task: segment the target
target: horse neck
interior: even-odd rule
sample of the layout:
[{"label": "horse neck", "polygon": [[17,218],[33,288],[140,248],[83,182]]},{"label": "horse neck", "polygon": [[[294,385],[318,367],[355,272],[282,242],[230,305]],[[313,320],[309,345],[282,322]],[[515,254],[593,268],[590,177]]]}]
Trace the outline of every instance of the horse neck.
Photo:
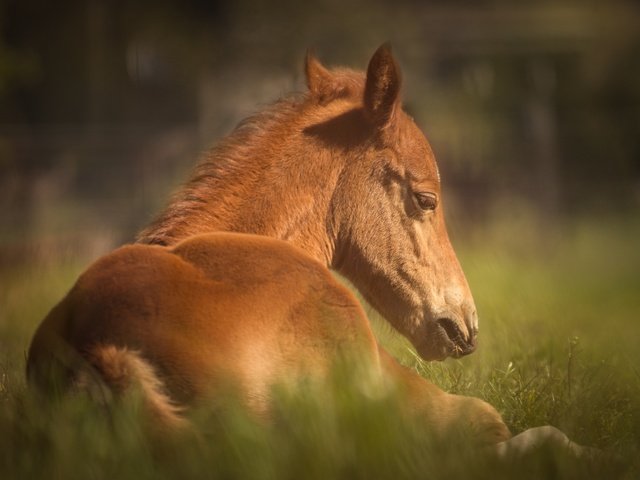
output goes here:
[{"label": "horse neck", "polygon": [[290,242],[326,265],[331,264],[335,249],[335,227],[331,219],[331,197],[339,176],[338,170],[328,157],[318,158],[318,150],[304,138],[283,127],[257,138],[230,139],[220,147],[212,151],[207,159],[197,167],[191,179],[175,196],[163,213],[137,237],[137,242],[167,245],[172,245],[190,236],[218,231],[240,232],[267,236]]}]

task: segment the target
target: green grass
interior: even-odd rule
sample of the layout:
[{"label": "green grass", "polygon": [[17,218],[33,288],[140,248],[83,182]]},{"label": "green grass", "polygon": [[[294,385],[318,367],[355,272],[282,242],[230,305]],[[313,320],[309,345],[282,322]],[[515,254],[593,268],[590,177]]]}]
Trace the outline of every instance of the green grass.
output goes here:
[{"label": "green grass", "polygon": [[[52,405],[27,391],[24,379],[24,355],[34,328],[89,262],[85,258],[53,258],[45,263],[36,262],[0,271],[0,478],[336,478],[578,478],[587,478],[583,465],[551,461],[544,452],[525,465],[497,465],[452,440],[444,443],[396,414],[398,398],[386,396],[363,399],[341,376],[320,395],[311,389],[306,395],[279,395],[274,423],[266,426],[251,419],[240,410],[195,413],[201,430],[198,437],[166,439],[151,447],[142,431],[135,399],[106,413],[83,398],[67,399]],[[523,221],[509,220],[453,237],[456,249],[472,289],[481,319],[481,341],[479,351],[461,360],[426,364],[372,312],[372,321],[379,338],[396,356],[447,391],[483,398],[499,409],[514,433],[546,423],[559,427],[577,442],[617,453],[628,466],[624,478],[638,478],[640,469],[640,349],[640,221],[627,219],[577,221],[552,229],[529,216]],[[612,478],[612,471],[598,472],[602,478]]]}]

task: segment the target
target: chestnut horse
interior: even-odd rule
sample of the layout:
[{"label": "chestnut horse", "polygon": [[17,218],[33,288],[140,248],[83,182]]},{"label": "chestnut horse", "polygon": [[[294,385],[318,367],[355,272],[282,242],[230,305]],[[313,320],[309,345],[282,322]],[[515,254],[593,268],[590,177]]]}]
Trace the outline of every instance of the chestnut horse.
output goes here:
[{"label": "chestnut horse", "polygon": [[474,301],[446,232],[439,172],[431,148],[418,127],[400,106],[401,71],[387,46],[382,45],[371,58],[366,73],[345,69],[328,70],[309,54],[306,60],[307,93],[287,98],[241,123],[196,169],[190,181],[175,196],[163,213],[139,235],[137,244],[125,246],[101,258],[83,274],[65,298],[47,316],[35,334],[28,355],[28,378],[37,385],[85,386],[96,378],[117,395],[132,387],[141,389],[148,411],[166,426],[184,424],[183,410],[216,397],[216,389],[230,381],[239,388],[249,408],[267,413],[272,385],[304,378],[324,378],[339,358],[356,358],[376,376],[393,382],[406,392],[408,407],[437,432],[462,425],[476,442],[492,445],[510,438],[509,430],[493,407],[478,399],[448,394],[397,362],[376,343],[364,311],[352,293],[331,276],[330,268],[347,277],[370,303],[413,344],[421,357],[432,360],[465,355],[475,350],[478,324]]}]

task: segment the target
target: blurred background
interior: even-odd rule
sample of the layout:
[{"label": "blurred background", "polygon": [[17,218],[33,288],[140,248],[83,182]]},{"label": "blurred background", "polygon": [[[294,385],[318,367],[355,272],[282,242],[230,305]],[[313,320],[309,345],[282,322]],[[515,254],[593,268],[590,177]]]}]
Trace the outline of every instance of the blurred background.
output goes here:
[{"label": "blurred background", "polygon": [[327,0],[319,2],[248,0],[223,1],[115,0],[0,0],[0,266],[66,254],[94,256],[133,238],[185,178],[201,153],[230,131],[239,120],[290,91],[304,89],[302,62],[309,46],[326,63],[364,68],[376,46],[389,39],[404,71],[406,107],[424,129],[439,159],[452,228],[474,229],[501,215],[516,222],[524,214],[537,218],[536,228],[550,228],[577,216],[635,216],[640,207],[640,1],[509,1]]},{"label": "blurred background", "polygon": [[[303,58],[308,47],[326,64],[363,69],[379,44],[389,40],[403,69],[405,107],[427,134],[438,159],[443,180],[448,230],[480,312],[482,337],[479,350],[465,360],[426,364],[383,321],[370,315],[379,340],[402,361],[450,392],[478,396],[497,407],[515,433],[536,425],[554,424],[579,443],[627,452],[640,473],[640,321],[640,0],[477,0],[473,1],[365,0],[226,0],[0,0],[0,406],[0,451],[13,467],[7,478],[41,478],[57,471],[60,478],[87,478],[105,470],[93,461],[76,462],[70,452],[91,460],[106,450],[94,439],[86,410],[50,424],[39,402],[25,410],[25,352],[37,325],[94,258],[135,237],[186,178],[201,154],[233,129],[237,122],[291,91],[304,91]],[[202,456],[207,473],[234,471],[234,461],[219,462],[240,437],[251,461],[238,462],[253,472],[240,478],[264,478],[270,452],[283,452],[283,462],[272,478],[296,478],[311,471],[327,472],[327,464],[352,465],[352,433],[316,435],[329,446],[318,454],[309,440],[319,430],[302,428],[312,436],[282,439],[263,451],[267,463],[255,461],[256,444],[241,430],[226,443],[211,442],[222,453]],[[112,448],[118,478],[131,444],[117,439]],[[369,452],[374,477],[397,478],[397,471],[385,476],[377,465],[390,457]],[[411,442],[409,450],[397,458],[429,458]],[[388,445],[388,430],[381,428],[379,445]],[[356,430],[370,442],[372,429]],[[156,479],[155,458],[146,468]],[[150,452],[145,442],[131,452]]]}]

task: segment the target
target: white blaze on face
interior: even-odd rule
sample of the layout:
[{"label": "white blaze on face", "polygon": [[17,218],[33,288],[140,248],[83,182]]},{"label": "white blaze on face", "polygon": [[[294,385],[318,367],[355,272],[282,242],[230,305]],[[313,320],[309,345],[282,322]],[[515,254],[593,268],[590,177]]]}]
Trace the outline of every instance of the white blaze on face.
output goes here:
[{"label": "white blaze on face", "polygon": [[[452,314],[458,314],[461,318],[466,318],[474,312],[464,310],[473,308],[467,305],[469,293],[463,274],[460,272],[461,279],[447,271],[447,264],[446,252],[441,251],[444,246],[432,232],[427,233],[422,225],[414,223],[414,234],[420,248],[420,259],[416,261],[421,265],[415,269],[420,272],[419,278],[423,279],[422,287],[424,296],[423,301],[428,301],[428,307],[435,319],[441,315],[448,316]],[[477,317],[473,315],[472,325],[465,324],[466,328],[477,330]]]}]

